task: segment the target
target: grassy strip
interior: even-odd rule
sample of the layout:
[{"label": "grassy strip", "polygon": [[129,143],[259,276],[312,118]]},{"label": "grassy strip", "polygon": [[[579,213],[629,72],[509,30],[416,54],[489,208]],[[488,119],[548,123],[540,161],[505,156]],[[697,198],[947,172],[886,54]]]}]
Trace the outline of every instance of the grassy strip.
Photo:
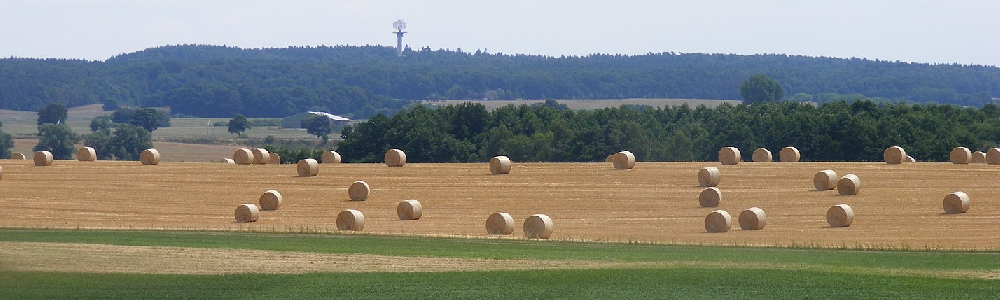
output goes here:
[{"label": "grassy strip", "polygon": [[583,260],[652,262],[680,261],[740,264],[761,264],[783,266],[805,266],[832,271],[857,272],[861,269],[939,270],[948,271],[989,271],[1000,270],[1000,253],[979,253],[917,251],[866,251],[799,249],[649,245],[547,241],[406,237],[355,235],[250,233],[240,232],[107,231],[0,229],[0,241],[55,242],[147,246],[161,246],[246,249],[327,253],[359,253],[383,255],[503,259]]},{"label": "grassy strip", "polygon": [[522,299],[526,297],[579,299],[656,298],[692,299],[761,298],[773,299],[788,298],[850,299],[873,298],[912,299],[982,299],[994,297],[1000,288],[996,281],[946,279],[877,275],[834,274],[808,271],[673,268],[669,269],[620,269],[413,273],[320,273],[293,275],[240,274],[236,275],[161,275],[0,272],[0,290],[9,299],[70,298],[112,299],[193,298],[207,299],[232,298],[405,299],[473,298],[480,299]]}]

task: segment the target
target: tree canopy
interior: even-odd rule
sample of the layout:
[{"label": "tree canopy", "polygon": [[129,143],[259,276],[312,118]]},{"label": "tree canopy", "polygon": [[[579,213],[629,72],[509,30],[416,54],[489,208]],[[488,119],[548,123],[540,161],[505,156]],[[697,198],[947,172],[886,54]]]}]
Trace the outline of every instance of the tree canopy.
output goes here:
[{"label": "tree canopy", "polygon": [[66,123],[60,124],[43,124],[38,126],[39,134],[39,143],[32,149],[35,151],[50,151],[54,159],[65,160],[72,159],[72,155],[75,154],[75,149],[74,144],[79,140],[78,137]]},{"label": "tree canopy", "polygon": [[739,85],[754,74],[766,74],[784,87],[786,94],[821,102],[835,99],[827,94],[860,96],[912,102],[935,102],[979,107],[1000,96],[1000,68],[993,66],[948,65],[781,55],[742,55],[682,53],[653,53],[641,55],[546,56],[422,49],[406,51],[398,58],[393,47],[367,46],[303,47],[248,49],[220,46],[185,45],[159,47],[117,56],[104,61],[8,58],[0,59],[0,109],[34,110],[54,101],[69,107],[102,102],[108,110],[120,107],[170,107],[172,113],[202,117],[230,117],[240,113],[248,117],[283,117],[306,111],[324,111],[357,119],[393,112],[409,105],[411,100],[466,99],[594,99],[648,98],[741,99]]},{"label": "tree canopy", "polygon": [[65,124],[68,117],[68,112],[65,106],[61,104],[55,103],[50,103],[38,111],[37,125],[48,124]]},{"label": "tree canopy", "polygon": [[247,130],[251,129],[250,123],[246,117],[242,114],[238,114],[228,122],[228,132],[234,134],[240,135]]},{"label": "tree canopy", "polygon": [[778,82],[763,74],[755,74],[750,77],[740,85],[740,93],[746,104],[751,104],[778,101],[784,97],[784,90]]}]

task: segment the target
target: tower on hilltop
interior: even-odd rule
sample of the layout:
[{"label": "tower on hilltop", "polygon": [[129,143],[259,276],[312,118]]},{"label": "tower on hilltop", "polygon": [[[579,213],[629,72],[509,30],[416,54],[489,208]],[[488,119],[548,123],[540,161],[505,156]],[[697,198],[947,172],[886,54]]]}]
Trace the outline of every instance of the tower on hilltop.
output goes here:
[{"label": "tower on hilltop", "polygon": [[402,56],[402,50],[403,52],[402,44],[402,40],[405,33],[408,33],[403,31],[406,27],[406,23],[401,19],[397,19],[393,24],[393,28],[397,30],[392,33],[396,34],[397,40],[397,56]]}]

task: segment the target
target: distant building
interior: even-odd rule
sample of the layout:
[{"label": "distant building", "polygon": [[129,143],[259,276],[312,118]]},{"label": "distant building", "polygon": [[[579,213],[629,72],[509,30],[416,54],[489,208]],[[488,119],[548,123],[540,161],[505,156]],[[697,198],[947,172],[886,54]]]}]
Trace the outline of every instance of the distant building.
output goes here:
[{"label": "distant building", "polygon": [[322,116],[329,118],[333,124],[337,126],[341,126],[345,125],[350,119],[343,117],[324,112],[320,112],[308,111],[310,112],[305,112],[286,117],[282,119],[282,128],[305,128],[303,121],[313,115]]}]

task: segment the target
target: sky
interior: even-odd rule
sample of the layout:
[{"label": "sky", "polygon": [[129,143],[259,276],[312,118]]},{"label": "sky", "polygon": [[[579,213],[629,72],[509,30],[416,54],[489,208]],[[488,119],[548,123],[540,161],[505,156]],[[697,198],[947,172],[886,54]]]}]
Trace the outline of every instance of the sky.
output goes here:
[{"label": "sky", "polygon": [[1000,0],[927,1],[923,0],[843,0],[833,1],[791,0],[709,0],[525,1],[521,0],[459,1],[430,0],[414,1],[366,0],[299,1],[217,0],[0,0],[0,57],[61,58],[101,60],[120,54],[166,45],[189,44],[225,45],[246,48],[280,48],[292,46],[375,45],[395,46],[392,23],[399,18],[408,23],[403,43],[413,48],[485,50],[489,53],[559,55],[677,53],[781,54],[932,63],[952,63],[1000,66]]}]

